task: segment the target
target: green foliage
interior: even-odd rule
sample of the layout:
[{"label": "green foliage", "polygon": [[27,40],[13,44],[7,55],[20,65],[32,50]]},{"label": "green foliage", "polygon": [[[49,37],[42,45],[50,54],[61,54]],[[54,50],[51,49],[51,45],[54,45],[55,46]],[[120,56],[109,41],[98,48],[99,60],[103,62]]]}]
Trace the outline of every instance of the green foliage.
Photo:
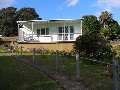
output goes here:
[{"label": "green foliage", "polygon": [[120,28],[118,22],[113,20],[109,25],[109,31],[110,35],[109,33],[109,38],[112,40],[117,39],[115,38],[119,35],[120,31]]},{"label": "green foliage", "polygon": [[113,19],[112,14],[110,12],[106,11],[105,12],[101,12],[101,16],[100,14],[99,19],[100,24],[104,26],[108,26],[109,24]]},{"label": "green foliage", "polygon": [[89,35],[94,33],[98,33],[100,28],[100,26],[99,21],[98,21],[96,16],[92,15],[87,15],[82,17],[83,19],[83,35]]},{"label": "green foliage", "polygon": [[100,33],[106,38],[112,40],[116,39],[116,38],[120,32],[120,28],[118,22],[114,20],[113,21],[112,14],[106,11],[104,12],[102,12],[99,18],[99,21],[101,25],[101,28]]},{"label": "green foliage", "polygon": [[34,8],[21,8],[21,9],[17,11],[17,17],[19,21],[33,20],[39,19],[39,16],[36,12]]},{"label": "green foliage", "polygon": [[17,9],[13,7],[7,7],[9,8],[4,8],[0,10],[0,22],[1,20],[0,25],[0,31],[1,31],[3,36],[12,36],[17,35],[17,26],[16,19],[17,21],[16,15],[16,11]]},{"label": "green foliage", "polygon": [[17,8],[11,7],[6,7],[8,8],[4,8],[0,10],[0,33],[4,36],[8,36],[6,37],[13,36],[17,36],[18,34],[18,26],[16,21],[23,20],[29,20],[38,19],[42,19],[40,18],[39,17],[39,16],[34,9],[35,8],[21,8],[21,9],[17,11]]},{"label": "green foliage", "polygon": [[106,58],[111,58],[111,47],[105,39],[101,36],[97,34],[93,34],[91,35],[86,35],[80,36],[77,38],[75,43],[74,44],[74,48],[76,51],[81,53],[81,55],[88,57],[90,57],[98,60]]}]

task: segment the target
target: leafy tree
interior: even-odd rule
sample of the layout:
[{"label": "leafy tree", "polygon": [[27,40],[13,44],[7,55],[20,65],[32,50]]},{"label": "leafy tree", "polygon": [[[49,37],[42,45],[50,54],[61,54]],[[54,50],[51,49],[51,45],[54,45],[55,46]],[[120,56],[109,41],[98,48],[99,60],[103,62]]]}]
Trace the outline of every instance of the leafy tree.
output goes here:
[{"label": "leafy tree", "polygon": [[94,33],[98,33],[100,28],[100,26],[99,21],[98,21],[96,16],[92,15],[86,15],[82,17],[83,19],[83,35],[89,35]]},{"label": "leafy tree", "polygon": [[97,34],[93,34],[89,35],[85,35],[77,37],[76,42],[74,44],[74,49],[82,55],[86,57],[90,57],[98,60],[105,58],[111,58],[111,47],[107,41],[108,40],[106,40],[101,36]]},{"label": "leafy tree", "polygon": [[17,17],[19,21],[32,20],[42,19],[40,18],[39,17],[39,16],[36,12],[34,8],[21,8],[21,9],[17,11]]},{"label": "leafy tree", "polygon": [[120,32],[120,27],[117,21],[113,20],[109,25],[109,27],[107,28],[101,28],[101,34],[105,36],[105,38],[110,39],[108,40],[112,40],[116,39]]},{"label": "leafy tree", "polygon": [[3,36],[8,36],[6,37],[11,36],[17,36],[18,34],[18,26],[16,21],[21,20],[32,20],[35,19],[33,20],[38,19],[42,19],[40,18],[39,17],[39,16],[34,9],[35,8],[21,8],[21,9],[17,11],[17,8],[11,7],[6,7],[8,8],[4,8],[0,10],[0,32],[1,32]]},{"label": "leafy tree", "polygon": [[114,20],[113,21],[112,14],[106,11],[104,12],[102,12],[99,18],[100,24],[101,24],[101,28],[100,33],[106,38],[112,40],[116,39],[116,38],[120,32],[120,28],[118,22]]},{"label": "leafy tree", "polygon": [[0,10],[0,22],[1,20],[0,25],[0,31],[1,31],[3,36],[12,36],[17,35],[17,26],[16,19],[17,21],[16,15],[16,11],[17,9],[13,7],[7,7],[9,8],[4,8]]},{"label": "leafy tree", "polygon": [[101,12],[101,15],[99,17],[99,21],[101,25],[105,28],[107,28],[108,27],[110,22],[113,20],[112,15],[110,12],[106,11],[105,12]]}]

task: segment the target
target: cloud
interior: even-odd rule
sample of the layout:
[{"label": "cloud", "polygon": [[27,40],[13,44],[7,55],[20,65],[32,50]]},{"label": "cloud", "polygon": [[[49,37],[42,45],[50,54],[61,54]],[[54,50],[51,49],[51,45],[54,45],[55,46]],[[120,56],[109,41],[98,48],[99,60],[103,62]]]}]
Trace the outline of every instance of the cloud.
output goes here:
[{"label": "cloud", "polygon": [[66,0],[67,7],[71,6],[75,6],[80,0]]},{"label": "cloud", "polygon": [[0,0],[0,9],[3,8],[9,7],[10,6],[15,3],[15,0]]},{"label": "cloud", "polygon": [[67,0],[59,6],[57,7],[56,11],[61,11],[66,8],[72,6],[74,6],[79,3],[80,0]]},{"label": "cloud", "polygon": [[103,9],[108,11],[112,11],[112,9],[120,9],[120,0],[97,0],[95,5]]}]

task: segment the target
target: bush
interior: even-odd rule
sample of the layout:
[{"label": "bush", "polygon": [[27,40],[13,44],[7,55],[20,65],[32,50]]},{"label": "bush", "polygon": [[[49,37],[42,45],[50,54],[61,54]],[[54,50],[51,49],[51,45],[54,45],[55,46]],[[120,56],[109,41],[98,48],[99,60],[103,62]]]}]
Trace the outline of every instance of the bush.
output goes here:
[{"label": "bush", "polygon": [[94,34],[90,35],[86,35],[80,36],[77,38],[75,43],[74,44],[74,48],[76,51],[77,52],[81,53],[79,54],[86,57],[88,57],[99,60],[106,58],[109,59],[107,58],[111,59],[112,57],[111,45],[109,44],[107,40],[106,40],[101,36],[97,34]]}]

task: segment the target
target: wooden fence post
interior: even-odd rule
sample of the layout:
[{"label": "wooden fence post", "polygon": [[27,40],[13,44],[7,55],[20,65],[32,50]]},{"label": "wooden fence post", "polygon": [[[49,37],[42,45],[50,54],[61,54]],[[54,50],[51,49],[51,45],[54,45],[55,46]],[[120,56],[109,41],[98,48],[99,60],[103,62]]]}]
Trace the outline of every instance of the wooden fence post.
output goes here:
[{"label": "wooden fence post", "polygon": [[59,67],[58,56],[58,50],[56,50],[56,71],[58,71]]},{"label": "wooden fence post", "polygon": [[79,82],[80,78],[80,67],[79,64],[80,66],[79,59],[79,54],[76,54],[76,78]]},{"label": "wooden fence post", "polygon": [[20,48],[20,55],[22,58],[22,45]]},{"label": "wooden fence post", "polygon": [[35,59],[35,48],[33,48],[33,63]]},{"label": "wooden fence post", "polygon": [[114,90],[119,90],[119,86],[118,75],[118,67],[119,69],[118,64],[118,60],[114,60],[113,63],[113,78],[114,86]]},{"label": "wooden fence post", "polygon": [[12,44],[12,55],[14,52],[14,46]]}]

